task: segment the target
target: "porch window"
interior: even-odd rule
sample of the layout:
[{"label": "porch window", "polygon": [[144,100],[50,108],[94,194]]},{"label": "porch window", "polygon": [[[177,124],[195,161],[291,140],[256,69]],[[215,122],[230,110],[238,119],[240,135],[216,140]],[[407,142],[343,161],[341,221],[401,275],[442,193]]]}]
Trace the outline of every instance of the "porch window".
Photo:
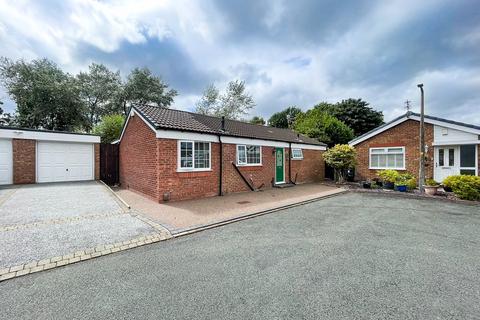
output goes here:
[{"label": "porch window", "polygon": [[370,148],[369,169],[388,169],[405,170],[405,147],[386,147],[384,148]]},{"label": "porch window", "polygon": [[475,145],[461,145],[460,148],[460,174],[465,175],[476,175],[476,167],[477,167],[476,163],[477,159],[476,150],[477,146]]},{"label": "porch window", "polygon": [[240,165],[261,165],[261,146],[247,145],[237,145],[237,164]]},{"label": "porch window", "polygon": [[179,141],[179,169],[182,171],[201,171],[210,169],[210,150],[211,146],[209,142],[185,141]]},{"label": "porch window", "polygon": [[303,159],[303,153],[302,149],[298,148],[292,148],[292,156],[291,158],[295,160],[299,160]]}]

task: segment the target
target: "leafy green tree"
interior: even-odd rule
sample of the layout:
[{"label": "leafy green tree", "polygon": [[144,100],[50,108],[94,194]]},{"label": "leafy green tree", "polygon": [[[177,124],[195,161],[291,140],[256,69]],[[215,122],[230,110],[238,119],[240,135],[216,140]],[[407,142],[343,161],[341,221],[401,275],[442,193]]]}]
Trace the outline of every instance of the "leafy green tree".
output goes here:
[{"label": "leafy green tree", "polygon": [[353,130],[341,121],[329,114],[318,109],[314,108],[309,110],[305,113],[299,114],[295,122],[295,130],[308,136],[319,140],[325,143],[329,146],[333,146],[336,144],[344,144],[353,139]]},{"label": "leafy green tree", "polygon": [[113,72],[106,67],[105,65],[93,63],[89,67],[88,72],[81,72],[76,76],[80,99],[82,100],[85,105],[85,118],[86,120],[85,127],[88,132],[99,122],[101,117],[108,114],[117,113],[122,111],[116,99],[120,93],[122,84],[120,74],[119,72]]},{"label": "leafy green tree", "polygon": [[265,125],[265,119],[264,121],[263,117],[255,116],[251,119],[250,119],[249,123],[259,125]]},{"label": "leafy green tree", "polygon": [[21,59],[15,62],[3,57],[0,61],[0,77],[2,82],[11,98],[15,101],[17,106],[16,113],[16,122],[19,126],[33,128],[41,128],[53,130],[71,130],[81,127],[84,122],[84,112],[83,105],[79,98],[79,91],[74,78],[69,74],[64,72],[54,63],[46,59],[34,60],[28,63]]},{"label": "leafy green tree", "polygon": [[292,127],[293,124],[297,117],[301,114],[302,114],[302,110],[297,107],[293,106],[291,106],[279,112],[275,113],[269,118],[268,123],[270,126],[280,128],[288,128]]},{"label": "leafy green tree", "polygon": [[160,77],[156,76],[147,68],[134,68],[128,76],[122,92],[119,97],[120,102],[123,107],[125,114],[130,105],[135,104],[153,104],[158,106],[167,108],[173,103],[174,97],[178,95],[177,91],[172,89],[168,90],[168,85],[162,81]]},{"label": "leafy green tree", "polygon": [[120,136],[123,126],[125,120],[123,115],[119,114],[109,114],[111,115],[106,115],[102,117],[101,121],[96,125],[94,127],[92,132],[100,136],[102,143],[110,143],[118,139]]},{"label": "leafy green tree", "polygon": [[326,163],[330,166],[334,168],[336,181],[342,183],[344,180],[344,174],[346,170],[355,167],[356,163],[356,151],[353,147],[346,144],[338,144],[324,152],[323,157]]},{"label": "leafy green tree", "polygon": [[354,130],[354,136],[359,136],[383,124],[383,113],[372,109],[369,104],[361,99],[351,99],[351,98],[335,104],[331,114]]},{"label": "leafy green tree", "polygon": [[255,105],[254,101],[251,95],[245,91],[246,89],[244,81],[235,80],[228,83],[225,93],[221,94],[219,91],[213,84],[206,88],[200,100],[196,104],[196,112],[202,114],[217,116],[223,116],[229,119],[239,119],[243,116],[248,114],[249,110],[253,108]]}]

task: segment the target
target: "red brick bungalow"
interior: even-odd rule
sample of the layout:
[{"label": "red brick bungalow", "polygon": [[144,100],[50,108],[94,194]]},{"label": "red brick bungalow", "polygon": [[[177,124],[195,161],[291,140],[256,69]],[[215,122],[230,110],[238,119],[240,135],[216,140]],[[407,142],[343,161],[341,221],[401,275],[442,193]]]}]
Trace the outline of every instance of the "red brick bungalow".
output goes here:
[{"label": "red brick bungalow", "polygon": [[145,105],[137,105],[132,108],[122,132],[119,143],[120,183],[124,187],[145,195],[157,201],[190,199],[285,185],[318,181],[324,179],[324,163],[322,154],[326,149],[326,145],[318,141],[299,134],[291,130],[263,126],[182,111]]},{"label": "red brick bungalow", "polygon": [[[376,178],[378,170],[387,169],[393,169],[414,174],[418,179],[419,161],[419,134],[420,114],[408,112],[406,114],[391,121],[349,142],[350,145],[356,147],[357,153],[356,180],[366,180]],[[472,125],[431,116],[425,116],[425,140],[427,153],[426,170],[426,176],[440,182],[444,180],[447,176],[460,174],[479,175],[480,159],[480,126]]]}]

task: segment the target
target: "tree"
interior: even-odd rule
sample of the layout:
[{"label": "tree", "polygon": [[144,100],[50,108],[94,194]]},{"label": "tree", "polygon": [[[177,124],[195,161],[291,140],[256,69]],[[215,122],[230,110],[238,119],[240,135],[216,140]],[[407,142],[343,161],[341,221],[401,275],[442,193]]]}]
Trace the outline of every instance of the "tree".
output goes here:
[{"label": "tree", "polygon": [[295,130],[308,136],[316,139],[327,144],[329,146],[333,146],[336,144],[343,144],[353,139],[353,130],[341,121],[329,114],[318,109],[314,108],[309,110],[305,113],[300,114],[295,121]]},{"label": "tree", "polygon": [[162,81],[160,77],[156,76],[147,68],[134,68],[128,76],[122,92],[119,98],[120,102],[123,107],[125,114],[127,113],[127,108],[133,104],[153,104],[158,106],[167,108],[173,103],[174,97],[178,95],[177,91],[172,89],[168,90],[168,85]]},{"label": "tree", "polygon": [[86,106],[85,123],[85,127],[88,133],[99,121],[101,117],[108,114],[117,113],[121,112],[121,108],[117,102],[116,99],[120,93],[122,83],[121,80],[120,73],[110,71],[105,65],[93,63],[89,66],[88,72],[81,72],[76,76],[80,98]]},{"label": "tree", "polygon": [[283,128],[287,128],[291,127],[296,118],[301,114],[302,114],[302,110],[297,107],[293,106],[287,108],[282,111],[275,113],[269,118],[268,123],[270,126],[274,127]]},{"label": "tree", "polygon": [[100,135],[102,143],[111,143],[119,138],[123,127],[124,121],[124,116],[120,114],[109,114],[111,115],[106,115],[102,117],[101,121],[94,127],[92,132],[95,134]]},{"label": "tree", "polygon": [[265,125],[265,119],[264,121],[263,117],[255,116],[251,119],[250,119],[249,123],[259,125]]},{"label": "tree", "polygon": [[338,144],[324,152],[323,157],[326,163],[330,166],[334,168],[336,180],[341,183],[344,181],[344,174],[347,169],[353,168],[356,164],[356,151],[353,147],[346,144]]},{"label": "tree", "polygon": [[34,60],[28,63],[23,60],[19,60],[15,62],[3,57],[0,61],[0,78],[8,93],[15,102],[17,106],[16,115],[16,122],[19,126],[33,128],[41,128],[53,130],[73,130],[83,125],[83,106],[79,98],[79,91],[75,83],[75,79],[69,74],[64,72],[54,63],[46,59]]},{"label": "tree", "polygon": [[355,136],[359,136],[383,124],[383,113],[372,109],[369,104],[361,99],[350,99],[344,100],[334,105],[332,114],[337,118],[353,129]]},{"label": "tree", "polygon": [[255,105],[253,98],[249,93],[245,92],[246,87],[244,81],[235,80],[228,83],[225,93],[221,94],[219,91],[213,84],[206,88],[200,100],[196,104],[196,112],[202,114],[217,116],[223,116],[229,119],[238,119],[242,116],[247,115],[250,109],[252,109]]}]

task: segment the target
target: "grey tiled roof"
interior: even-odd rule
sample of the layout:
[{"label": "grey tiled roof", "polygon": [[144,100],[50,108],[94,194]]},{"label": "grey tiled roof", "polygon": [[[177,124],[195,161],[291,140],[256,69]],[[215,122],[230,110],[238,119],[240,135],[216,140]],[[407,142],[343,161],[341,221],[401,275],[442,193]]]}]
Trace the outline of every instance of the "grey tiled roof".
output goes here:
[{"label": "grey tiled roof", "polygon": [[151,123],[151,125],[158,129],[166,129],[195,132],[203,133],[218,134],[225,136],[231,136],[247,138],[270,140],[326,146],[325,144],[315,139],[299,134],[292,130],[251,124],[239,121],[225,119],[225,131],[221,131],[221,118],[193,113],[184,111],[147,105],[136,105],[132,107]]}]

